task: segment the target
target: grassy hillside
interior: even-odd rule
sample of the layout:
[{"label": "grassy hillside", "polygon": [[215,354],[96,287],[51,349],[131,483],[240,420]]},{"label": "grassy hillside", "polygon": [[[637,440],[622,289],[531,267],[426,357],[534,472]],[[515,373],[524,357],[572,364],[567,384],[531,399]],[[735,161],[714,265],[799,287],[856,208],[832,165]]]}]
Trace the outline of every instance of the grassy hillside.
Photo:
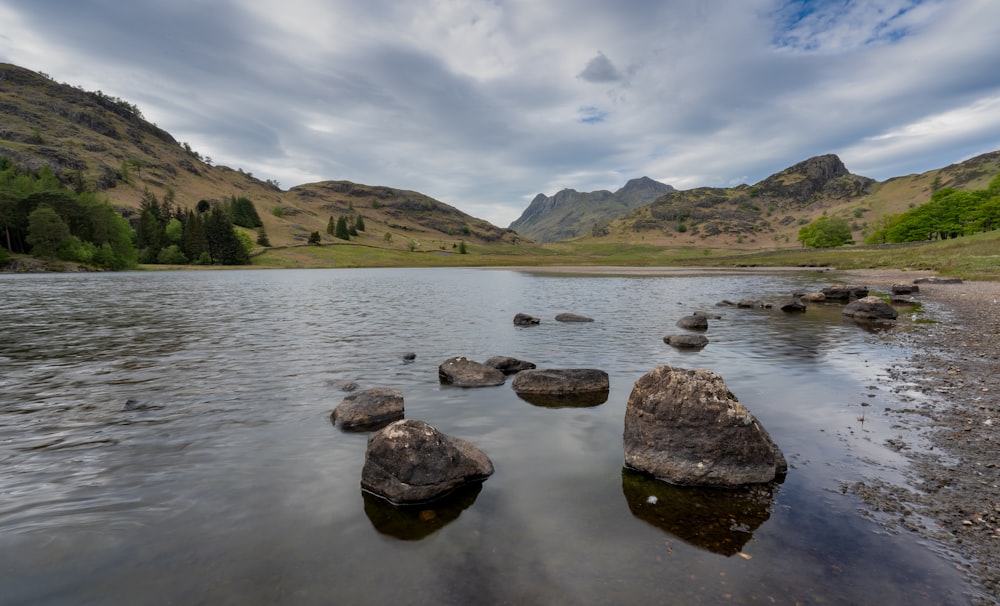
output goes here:
[{"label": "grassy hillside", "polygon": [[773,175],[753,186],[743,185],[732,188],[699,188],[669,193],[611,223],[606,235],[599,238],[589,237],[582,240],[625,243],[636,241],[657,246],[691,246],[748,251],[800,247],[797,240],[799,228],[822,216],[845,218],[852,226],[854,241],[860,243],[871,232],[878,219],[889,214],[898,214],[928,201],[933,191],[947,186],[968,190],[985,188],[991,178],[1000,172],[1000,152],[992,152],[945,168],[878,182],[840,170],[834,156],[825,156],[808,160]]},{"label": "grassy hillside", "polygon": [[310,233],[317,230],[328,243],[334,240],[325,233],[330,216],[362,213],[367,229],[363,237],[386,248],[404,251],[456,245],[460,242],[512,242],[519,239],[514,233],[468,215],[451,206],[415,192],[336,181],[300,185],[283,192],[276,183],[259,180],[245,171],[219,166],[142,117],[141,110],[125,101],[52,81],[43,75],[9,64],[0,64],[0,154],[29,169],[49,166],[66,185],[74,189],[100,192],[125,213],[138,208],[145,190],[161,199],[171,198],[183,208],[193,208],[200,200],[219,201],[235,196],[245,196],[253,202],[273,245],[282,246],[305,243]]}]

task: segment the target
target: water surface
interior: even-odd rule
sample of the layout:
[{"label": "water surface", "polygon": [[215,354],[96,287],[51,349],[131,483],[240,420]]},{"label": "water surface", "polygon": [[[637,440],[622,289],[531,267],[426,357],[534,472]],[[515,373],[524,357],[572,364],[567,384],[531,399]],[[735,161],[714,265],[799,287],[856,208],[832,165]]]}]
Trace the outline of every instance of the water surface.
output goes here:
[{"label": "water surface", "polygon": [[[964,603],[962,580],[954,567],[909,535],[888,534],[859,512],[860,504],[841,487],[901,463],[884,441],[893,431],[885,409],[897,405],[883,380],[885,367],[902,354],[886,335],[843,322],[836,304],[791,317],[775,310],[715,309],[716,301],[749,297],[780,301],[791,291],[821,288],[830,278],[813,273],[775,275],[578,277],[475,269],[367,269],[363,270],[239,271],[0,276],[0,602],[7,604],[181,603],[186,604],[594,604],[627,603],[684,604],[919,604]],[[793,465],[784,484],[741,491],[681,490],[623,470],[622,429],[625,405],[634,380],[659,364],[712,368],[768,429]],[[430,507],[397,510],[360,492],[366,433],[343,433],[328,420],[346,382],[403,391],[407,415],[474,443],[490,456],[497,470],[489,480]],[[508,386],[467,390],[438,384],[437,365],[455,354],[482,360],[494,355],[513,355],[546,367],[599,367],[612,377],[608,401],[591,407],[542,407],[520,400]],[[678,351],[662,343],[677,319],[697,308],[725,314],[710,323],[708,348],[695,352]],[[563,324],[552,320],[561,311],[593,316],[593,324]],[[511,320],[518,311],[541,317],[538,327],[516,328]]]}]

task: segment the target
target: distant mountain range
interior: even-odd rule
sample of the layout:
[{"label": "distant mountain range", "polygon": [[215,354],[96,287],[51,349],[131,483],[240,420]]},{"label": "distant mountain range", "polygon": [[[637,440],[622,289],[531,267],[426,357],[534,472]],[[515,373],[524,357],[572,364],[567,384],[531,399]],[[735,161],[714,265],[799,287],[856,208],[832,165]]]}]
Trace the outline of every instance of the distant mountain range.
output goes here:
[{"label": "distant mountain range", "polygon": [[629,180],[625,186],[614,192],[604,190],[582,193],[572,189],[563,189],[551,197],[539,193],[518,219],[511,223],[510,228],[523,235],[541,242],[551,242],[577,237],[590,232],[596,226],[605,225],[610,220],[623,215],[634,208],[648,204],[666,193],[675,191],[672,186],[658,182],[647,177]]}]

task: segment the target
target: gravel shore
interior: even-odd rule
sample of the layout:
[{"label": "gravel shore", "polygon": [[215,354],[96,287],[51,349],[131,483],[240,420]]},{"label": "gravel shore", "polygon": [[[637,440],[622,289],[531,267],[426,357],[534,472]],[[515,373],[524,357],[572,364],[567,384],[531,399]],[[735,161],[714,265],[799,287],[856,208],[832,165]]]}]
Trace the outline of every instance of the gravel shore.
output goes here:
[{"label": "gravel shore", "polygon": [[[914,352],[908,361],[890,368],[890,388],[904,405],[893,411],[901,431],[899,439],[890,439],[886,445],[906,456],[910,464],[905,471],[905,486],[878,481],[862,482],[844,488],[863,499],[878,520],[893,531],[917,533],[929,539],[964,570],[975,591],[969,598],[973,604],[1000,604],[1000,435],[996,434],[1000,424],[1000,282],[965,282],[954,284],[921,283],[915,298],[923,304],[919,314],[922,323],[913,330],[895,332],[893,338]],[[838,273],[843,280],[869,286],[878,291],[888,291],[893,284],[911,284],[927,272],[877,271],[853,271]]]}]

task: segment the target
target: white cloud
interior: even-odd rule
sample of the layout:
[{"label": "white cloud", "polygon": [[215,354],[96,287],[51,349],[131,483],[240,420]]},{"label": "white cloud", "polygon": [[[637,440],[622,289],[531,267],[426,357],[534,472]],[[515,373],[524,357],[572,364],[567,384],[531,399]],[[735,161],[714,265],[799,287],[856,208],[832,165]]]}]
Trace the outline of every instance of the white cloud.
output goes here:
[{"label": "white cloud", "polygon": [[120,3],[109,0],[5,0],[0,7],[0,58],[91,89],[100,89],[138,104],[149,118],[212,159],[291,186],[305,180],[344,179],[416,190],[503,226],[515,219],[535,194],[619,188],[629,179],[646,175],[682,188],[754,182],[814,154],[841,153],[849,168],[879,178],[946,165],[998,141],[999,126],[990,114],[997,92],[996,65],[1000,64],[1000,4],[991,0],[943,1],[804,2],[775,0],[704,3],[652,0],[613,4],[591,0],[416,0],[402,4],[393,0],[231,0],[206,11],[202,2]]}]

